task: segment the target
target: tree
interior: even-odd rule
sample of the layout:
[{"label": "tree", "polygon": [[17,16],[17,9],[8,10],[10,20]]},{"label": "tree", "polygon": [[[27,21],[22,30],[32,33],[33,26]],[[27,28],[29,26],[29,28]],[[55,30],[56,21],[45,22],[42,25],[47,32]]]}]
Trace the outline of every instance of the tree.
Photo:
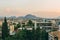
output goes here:
[{"label": "tree", "polygon": [[34,26],[34,24],[30,19],[27,24],[29,26]]},{"label": "tree", "polygon": [[48,40],[48,34],[45,29],[40,29],[40,27],[37,27],[35,34],[36,32],[35,36],[36,34],[35,38],[37,39],[34,40]]},{"label": "tree", "polygon": [[40,27],[37,27],[35,34],[36,35],[36,39],[34,40],[41,40],[41,31]]},{"label": "tree", "polygon": [[21,27],[21,24],[19,23],[14,25],[14,30],[16,30]]},{"label": "tree", "polygon": [[28,40],[32,40],[32,31],[31,30],[27,30],[26,33],[26,39]]},{"label": "tree", "polygon": [[19,30],[16,34],[15,36],[16,40],[27,40],[27,36],[26,31],[28,30],[24,29],[23,30]]},{"label": "tree", "polygon": [[8,25],[6,17],[5,16],[4,21],[2,25],[2,39],[6,39],[4,38],[8,37],[9,33]]},{"label": "tree", "polygon": [[42,38],[41,36],[42,40],[48,40],[48,34],[45,29],[42,29],[42,34],[41,32],[42,36]]},{"label": "tree", "polygon": [[32,29],[32,40],[36,40],[35,37],[36,39],[36,34],[35,36],[36,32],[36,31],[34,27]]},{"label": "tree", "polygon": [[17,28],[21,27],[21,24],[19,22],[17,25]]}]

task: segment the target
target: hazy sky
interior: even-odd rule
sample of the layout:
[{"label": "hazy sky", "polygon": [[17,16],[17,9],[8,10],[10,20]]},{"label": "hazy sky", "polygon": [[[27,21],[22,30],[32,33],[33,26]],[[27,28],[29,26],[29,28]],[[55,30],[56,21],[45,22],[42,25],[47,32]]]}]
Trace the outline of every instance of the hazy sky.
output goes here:
[{"label": "hazy sky", "polygon": [[55,17],[60,16],[60,0],[0,0],[0,16],[22,16],[27,14],[31,14],[41,17]]}]

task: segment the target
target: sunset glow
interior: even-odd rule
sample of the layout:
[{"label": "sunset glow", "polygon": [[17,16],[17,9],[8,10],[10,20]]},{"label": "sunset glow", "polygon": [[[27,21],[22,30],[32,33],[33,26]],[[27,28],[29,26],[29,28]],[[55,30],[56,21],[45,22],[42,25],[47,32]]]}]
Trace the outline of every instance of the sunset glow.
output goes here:
[{"label": "sunset glow", "polygon": [[23,16],[28,14],[32,14],[40,17],[56,17],[60,16],[60,0],[0,0],[0,6],[1,4],[0,9],[0,16]]}]

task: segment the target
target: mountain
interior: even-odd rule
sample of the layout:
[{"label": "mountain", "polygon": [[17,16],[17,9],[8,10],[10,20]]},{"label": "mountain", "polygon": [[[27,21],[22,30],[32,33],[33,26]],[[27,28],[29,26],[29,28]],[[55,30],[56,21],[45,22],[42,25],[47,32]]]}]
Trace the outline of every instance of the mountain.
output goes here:
[{"label": "mountain", "polygon": [[40,19],[40,17],[36,17],[35,15],[28,14],[24,16],[20,16],[16,18],[18,19]]},{"label": "mountain", "polygon": [[[6,18],[8,19],[39,19],[41,18],[34,15],[28,14],[24,16],[18,16],[20,17],[12,16]],[[1,16],[0,18],[2,18]]]},{"label": "mountain", "polygon": [[5,17],[0,16],[0,19],[3,19]]},{"label": "mountain", "polygon": [[26,19],[22,16],[18,16],[20,17],[17,17],[17,19]]},{"label": "mountain", "polygon": [[39,19],[39,17],[37,17],[34,15],[29,14],[24,17],[24,18],[29,19]]},{"label": "mountain", "polygon": [[56,18],[59,19],[60,19],[60,15],[59,17]]},{"label": "mountain", "polygon": [[7,19],[16,19],[16,16],[9,16],[11,17],[7,17]]}]

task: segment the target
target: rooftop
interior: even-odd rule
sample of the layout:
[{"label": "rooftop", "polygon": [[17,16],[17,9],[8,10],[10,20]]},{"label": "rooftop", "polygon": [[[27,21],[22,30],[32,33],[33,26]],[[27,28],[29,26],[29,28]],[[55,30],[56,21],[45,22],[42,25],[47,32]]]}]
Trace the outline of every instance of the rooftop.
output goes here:
[{"label": "rooftop", "polygon": [[54,37],[56,37],[57,35],[58,39],[59,40],[60,40],[60,31],[56,31],[48,33]]}]

